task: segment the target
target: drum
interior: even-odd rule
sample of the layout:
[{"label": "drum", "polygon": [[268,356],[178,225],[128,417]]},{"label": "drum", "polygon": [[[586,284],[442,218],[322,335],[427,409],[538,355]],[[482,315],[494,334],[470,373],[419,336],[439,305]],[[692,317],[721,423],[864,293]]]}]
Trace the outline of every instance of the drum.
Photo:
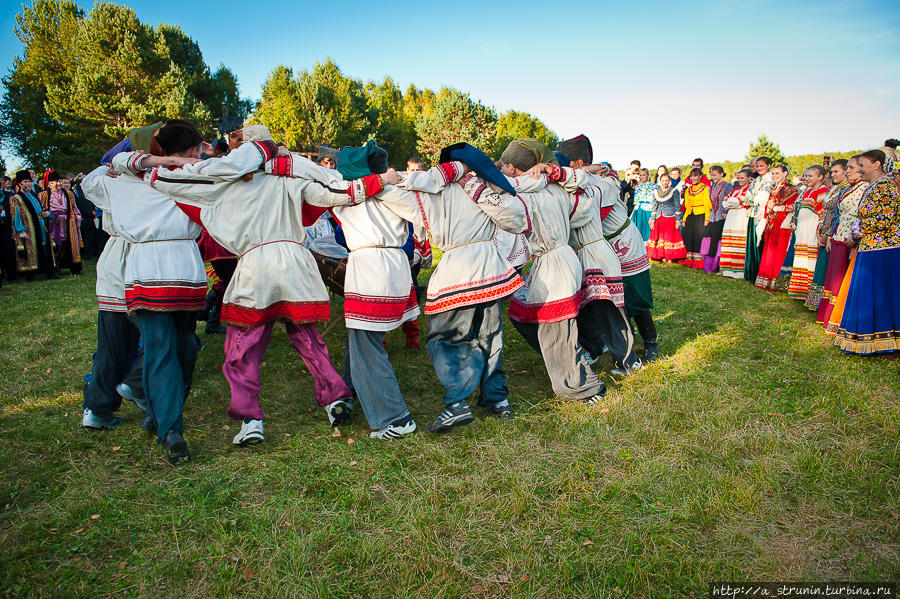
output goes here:
[{"label": "drum", "polygon": [[348,250],[336,242],[334,235],[326,235],[310,240],[309,248],[315,259],[323,281],[332,293],[343,296],[347,260],[349,256]]}]

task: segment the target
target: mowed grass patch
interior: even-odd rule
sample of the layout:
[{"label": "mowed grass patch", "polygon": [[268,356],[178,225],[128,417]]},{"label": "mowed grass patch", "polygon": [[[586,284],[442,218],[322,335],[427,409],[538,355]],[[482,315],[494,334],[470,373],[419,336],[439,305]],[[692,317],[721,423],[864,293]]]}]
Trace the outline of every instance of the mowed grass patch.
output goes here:
[{"label": "mowed grass patch", "polygon": [[[898,409],[900,360],[885,358],[863,359],[839,353],[800,303],[732,281],[673,266],[652,269],[661,360],[623,381],[604,376],[609,389],[602,406],[587,408],[554,398],[540,357],[507,325],[504,359],[515,417],[509,424],[484,418],[447,436],[428,435],[386,443],[371,441],[361,411],[336,436],[314,399],[312,378],[277,325],[261,371],[266,443],[246,450],[230,446],[239,426],[224,415],[230,393],[221,373],[223,336],[205,337],[185,415],[186,435],[195,460],[177,470],[166,465],[159,447],[136,427],[142,415],[129,403],[122,407],[123,427],[99,433],[80,429],[82,378],[88,371],[96,341],[93,275],[10,285],[0,289],[0,461],[0,591],[4,596],[529,597],[683,597],[717,580],[896,580],[900,574]],[[409,407],[422,430],[439,412],[442,392],[425,349],[407,350],[400,330],[387,335],[388,350]],[[334,364],[342,369],[345,335],[341,324],[326,337]],[[612,366],[608,355],[594,365],[600,375]]]}]

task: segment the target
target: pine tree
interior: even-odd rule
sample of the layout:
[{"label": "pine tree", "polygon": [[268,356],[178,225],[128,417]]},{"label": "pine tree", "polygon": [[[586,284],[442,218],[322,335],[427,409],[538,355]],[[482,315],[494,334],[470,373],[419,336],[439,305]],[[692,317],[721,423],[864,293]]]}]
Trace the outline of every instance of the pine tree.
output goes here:
[{"label": "pine tree", "polygon": [[773,165],[784,164],[786,159],[778,145],[768,139],[766,134],[760,135],[755,143],[751,143],[748,154],[746,158],[748,162],[753,159],[765,156],[771,159]]},{"label": "pine tree", "polygon": [[496,133],[497,113],[493,108],[472,100],[469,95],[451,88],[443,88],[437,98],[433,114],[429,116],[423,115],[417,118],[415,127],[419,140],[417,147],[423,158],[436,162],[443,147],[458,142],[466,142],[480,149],[490,151],[493,146]]},{"label": "pine tree", "polygon": [[527,137],[538,139],[552,149],[556,148],[558,141],[558,136],[536,117],[528,113],[510,110],[499,116],[496,127],[496,137],[491,155],[494,159],[498,159],[509,143],[518,138]]}]

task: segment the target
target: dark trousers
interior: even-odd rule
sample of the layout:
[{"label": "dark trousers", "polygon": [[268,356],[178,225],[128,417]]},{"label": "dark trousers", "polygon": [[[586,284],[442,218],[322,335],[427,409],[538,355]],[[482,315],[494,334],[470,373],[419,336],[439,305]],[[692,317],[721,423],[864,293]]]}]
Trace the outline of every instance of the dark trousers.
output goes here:
[{"label": "dark trousers", "polygon": [[593,300],[580,309],[577,319],[579,338],[579,344],[594,356],[600,357],[604,343],[608,348],[617,365],[631,368],[638,360],[634,350],[634,342],[632,330],[623,310],[608,300]]},{"label": "dark trousers", "polygon": [[[58,270],[55,261],[54,253],[49,240],[49,232],[45,232],[45,241],[41,241],[39,235],[36,236],[34,248],[37,255],[39,271],[48,276],[55,274]],[[33,276],[32,272],[29,276]]]},{"label": "dark trousers", "polygon": [[491,405],[506,400],[508,395],[507,381],[502,366],[502,308],[499,300],[493,301],[455,309],[431,315],[428,320],[428,336],[426,348],[432,360],[437,377],[445,389],[444,404],[450,404],[464,400],[480,387],[478,406]]},{"label": "dark trousers", "polygon": [[7,218],[6,222],[0,221],[0,269],[2,269],[2,275],[9,281],[17,280],[18,274],[16,256],[16,245],[11,233],[11,227]]},{"label": "dark trousers", "polygon": [[148,401],[148,411],[154,418],[157,424],[158,441],[162,443],[169,431],[173,429],[183,434],[182,417],[186,386],[185,381],[193,369],[198,348],[195,332],[196,312],[159,312],[140,310],[136,315],[144,346],[143,383],[144,392]]},{"label": "dark trousers", "polygon": [[630,314],[628,319],[633,318],[637,327],[638,332],[644,343],[645,350],[648,344],[657,344],[657,332],[650,311],[638,311]]},{"label": "dark trousers", "polygon": [[97,331],[97,348],[94,358],[90,381],[84,391],[83,407],[87,408],[99,415],[110,415],[121,406],[121,398],[114,388],[127,373],[138,348],[139,329],[124,312],[101,311],[98,312]]},{"label": "dark trousers", "polygon": [[542,355],[555,394],[560,398],[582,400],[604,392],[605,387],[597,378],[585,359],[583,349],[578,342],[579,333],[576,318],[571,318],[563,321],[550,323],[524,323],[512,321],[514,326],[533,349]]}]

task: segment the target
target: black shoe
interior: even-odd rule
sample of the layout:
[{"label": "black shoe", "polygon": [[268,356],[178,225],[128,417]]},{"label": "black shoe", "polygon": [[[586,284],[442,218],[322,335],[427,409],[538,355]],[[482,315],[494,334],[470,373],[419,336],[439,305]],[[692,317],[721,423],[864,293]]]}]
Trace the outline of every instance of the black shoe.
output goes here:
[{"label": "black shoe", "polygon": [[658,345],[656,341],[645,341],[645,355],[643,361],[645,364],[653,361],[658,358]]},{"label": "black shoe", "polygon": [[182,434],[172,428],[166,436],[163,445],[166,457],[170,464],[175,465],[185,463],[190,460],[190,453]]},{"label": "black shoe", "polygon": [[507,399],[501,400],[503,401],[488,404],[483,407],[488,416],[496,417],[502,420],[508,421],[512,419],[511,407]]},{"label": "black shoe", "polygon": [[142,429],[147,432],[152,434],[156,434],[157,430],[157,425],[155,420],[153,416],[149,413],[147,413],[142,421],[139,426]]},{"label": "black shoe", "polygon": [[224,334],[227,332],[227,328],[218,322],[208,322],[205,327],[205,335],[220,334]]}]

